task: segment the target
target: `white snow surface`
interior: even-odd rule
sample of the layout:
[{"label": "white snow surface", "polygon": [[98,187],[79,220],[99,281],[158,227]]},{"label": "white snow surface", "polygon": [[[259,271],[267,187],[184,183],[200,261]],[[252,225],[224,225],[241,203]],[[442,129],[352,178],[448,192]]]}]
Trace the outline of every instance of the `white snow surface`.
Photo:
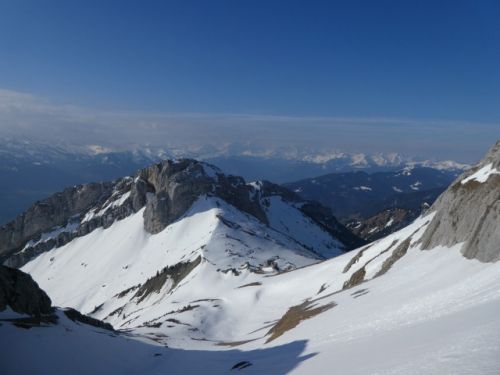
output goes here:
[{"label": "white snow surface", "polygon": [[420,188],[420,186],[423,184],[419,181],[415,182],[415,183],[410,185],[410,187],[413,191],[414,190],[418,191]]},{"label": "white snow surface", "polygon": [[[214,282],[225,284],[228,279],[244,281],[246,276],[252,275],[248,268],[259,268],[261,272],[276,273],[272,266],[265,266],[270,260],[282,270],[286,270],[313,264],[326,257],[334,256],[340,253],[341,244],[306,217],[297,209],[276,197],[269,197],[270,205],[265,209],[269,220],[269,227],[221,200],[216,198],[201,197],[183,217],[158,234],[152,235],[143,230],[143,210],[115,223],[107,229],[100,228],[63,246],[44,253],[25,265],[22,270],[31,274],[43,289],[47,291],[55,304],[64,307],[72,307],[86,314],[94,312],[94,316],[112,323],[116,327],[124,328],[137,327],[168,312],[187,306],[190,301],[206,298],[207,277]],[[124,297],[116,297],[120,293],[143,283],[165,267],[182,262],[193,261],[200,256],[204,259],[202,264],[189,275],[189,290],[191,294],[199,287],[193,298],[184,300],[184,305],[180,304],[178,294],[184,289],[182,283],[170,294],[171,283],[167,283],[159,293],[138,302],[133,290]],[[107,316],[119,308],[123,310],[121,314]],[[234,275],[241,272],[239,278]]]},{"label": "white snow surface", "polygon": [[492,163],[489,163],[480,169],[470,176],[466,178],[461,181],[461,184],[465,184],[471,181],[476,181],[480,183],[483,183],[487,181],[490,176],[496,174],[500,174],[500,170],[499,172],[496,168],[494,168]]},{"label": "white snow surface", "polygon": [[[2,368],[9,373],[51,374],[55,373],[100,374],[146,373],[151,374],[215,374],[234,373],[233,366],[242,361],[252,363],[242,372],[249,374],[497,374],[500,366],[500,263],[482,263],[464,258],[460,252],[461,243],[451,248],[440,247],[423,251],[418,241],[434,214],[429,214],[394,234],[346,254],[318,263],[287,237],[287,231],[300,231],[301,222],[294,226],[280,222],[289,212],[276,201],[271,201],[276,217],[271,216],[271,226],[278,229],[270,239],[244,231],[259,233],[258,223],[211,198],[199,200],[185,217],[154,236],[142,231],[142,212],[118,222],[106,230],[99,229],[60,248],[41,255],[24,267],[58,305],[75,307],[86,313],[103,304],[92,316],[112,323],[116,329],[128,329],[126,336],[105,334],[73,323],[62,317],[60,325],[25,330],[6,324],[1,325]],[[119,299],[115,295],[129,287],[142,283],[164,266],[194,258],[203,255],[203,261],[172,291],[168,282],[161,289],[140,302],[130,293]],[[329,305],[333,307],[300,323],[269,343],[267,331],[290,307],[302,304],[307,299],[316,307]],[[242,257],[258,264],[271,254],[277,254],[277,248],[284,253],[282,261],[305,267],[279,274],[256,273],[240,266]],[[410,238],[410,244],[406,254],[381,276],[376,276],[398,245]],[[343,285],[355,273],[364,268],[364,283],[343,291]],[[239,228],[230,228],[217,219],[218,214],[238,224]],[[30,361],[19,361],[19,352],[30,353]],[[239,273],[217,271],[226,267],[237,267]],[[116,308],[122,308],[121,313],[109,316]],[[314,243],[322,243],[319,234]],[[234,342],[234,347],[222,345]]]},{"label": "white snow surface", "polygon": [[371,187],[363,186],[358,186],[360,187],[355,187],[352,189],[359,191],[372,191],[372,188]]}]

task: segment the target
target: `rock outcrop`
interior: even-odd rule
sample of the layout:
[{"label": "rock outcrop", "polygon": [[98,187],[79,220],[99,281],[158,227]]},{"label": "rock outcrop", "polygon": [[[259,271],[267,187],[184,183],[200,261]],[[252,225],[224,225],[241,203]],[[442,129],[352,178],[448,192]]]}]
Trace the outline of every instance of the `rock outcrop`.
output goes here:
[{"label": "rock outcrop", "polygon": [[317,203],[306,201],[284,187],[265,181],[249,184],[243,178],[224,174],[214,166],[191,159],[168,160],[140,170],[134,177],[126,177],[113,182],[83,185],[67,189],[37,203],[26,212],[0,229],[0,263],[13,267],[20,267],[38,255],[53,248],[62,246],[79,236],[83,236],[98,228],[104,228],[143,209],[144,229],[151,234],[159,233],[170,224],[181,218],[200,196],[215,196],[257,219],[267,225],[266,206],[270,197],[279,196],[282,200],[292,203],[306,215],[343,244],[346,250],[360,246],[364,242],[349,231],[333,217],[331,210]]},{"label": "rock outcrop", "polygon": [[[189,159],[184,159],[179,161],[173,161],[169,160],[149,167],[140,171],[138,177],[147,184],[147,189],[152,193],[146,196],[146,207],[144,213],[144,225],[146,230],[151,233],[158,233],[174,221],[180,218],[191,206],[197,198],[204,194],[217,196],[241,210],[250,214],[262,221],[267,221],[266,217],[257,200],[250,197],[252,188],[246,184],[243,178],[234,176],[227,176],[223,174],[215,167]],[[144,202],[144,198],[135,193],[133,199]]]},{"label": "rock outcrop", "polygon": [[473,258],[483,262],[492,262],[500,260],[500,233],[498,229],[500,225],[500,141],[498,141],[480,163],[457,178],[447,191],[440,196],[429,211],[436,213],[422,238],[422,249],[431,249],[440,245],[449,247],[463,242],[461,250],[465,258]]},{"label": "rock outcrop", "polygon": [[369,242],[375,241],[399,230],[408,225],[429,208],[429,205],[422,205],[421,209],[416,210],[401,208],[392,208],[386,209],[367,219],[352,220],[346,223],[346,227],[357,236]]},{"label": "rock outcrop", "polygon": [[113,189],[113,183],[92,183],[68,188],[61,192],[57,193],[42,201],[36,203],[26,211],[0,229],[0,261],[5,254],[9,254],[21,248],[28,241],[38,238],[43,233],[49,231],[53,228],[66,225],[71,217],[89,209],[110,196]]},{"label": "rock outcrop", "polygon": [[66,316],[74,322],[78,322],[98,328],[105,329],[105,330],[114,331],[114,330],[111,324],[103,322],[99,320],[83,314],[76,310],[71,308],[67,308],[63,310],[63,311]]},{"label": "rock outcrop", "polygon": [[9,307],[14,311],[18,313],[36,317],[52,314],[53,310],[51,306],[51,300],[44,291],[40,289],[37,283],[33,280],[31,276],[19,270],[0,265],[0,312]]},{"label": "rock outcrop", "polygon": [[[20,270],[0,265],[0,312],[8,308],[17,313],[28,316],[25,317],[6,319],[19,327],[28,328],[45,323],[56,324],[58,321],[57,309],[53,307],[51,300],[45,292],[38,285],[29,274],[25,273]],[[71,320],[95,327],[113,331],[113,327],[109,324],[83,314],[72,308],[63,309],[64,314]]]}]

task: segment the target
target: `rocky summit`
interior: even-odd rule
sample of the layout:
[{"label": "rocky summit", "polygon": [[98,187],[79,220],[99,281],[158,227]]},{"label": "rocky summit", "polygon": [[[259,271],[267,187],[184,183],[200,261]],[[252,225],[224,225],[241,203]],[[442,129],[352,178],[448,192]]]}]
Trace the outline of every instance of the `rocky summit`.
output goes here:
[{"label": "rocky summit", "polygon": [[181,218],[200,196],[216,197],[256,219],[264,225],[269,226],[269,220],[266,213],[271,197],[278,197],[293,206],[336,240],[339,248],[348,250],[360,245],[363,241],[351,233],[333,217],[330,210],[317,203],[305,200],[284,188],[266,181],[249,184],[241,177],[226,175],[212,165],[188,159],[174,161],[168,160],[141,170],[134,177],[126,177],[109,183],[93,183],[69,188],[35,204],[24,213],[0,229],[0,259],[12,266],[19,267],[37,255],[53,248],[62,246],[77,237],[85,236],[97,228],[108,228],[115,222],[142,210],[144,231],[153,234],[161,232],[170,224]]}]

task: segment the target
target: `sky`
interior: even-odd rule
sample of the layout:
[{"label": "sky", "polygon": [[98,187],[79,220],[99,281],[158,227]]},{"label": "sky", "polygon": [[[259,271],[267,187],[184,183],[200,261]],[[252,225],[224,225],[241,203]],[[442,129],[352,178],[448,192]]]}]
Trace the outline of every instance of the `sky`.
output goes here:
[{"label": "sky", "polygon": [[500,134],[500,3],[496,1],[272,1],[126,1],[52,1],[0,1],[0,131],[24,135],[40,135],[92,142],[131,144],[196,139],[200,142],[230,142],[243,139],[278,145],[291,144],[370,152],[402,152],[468,161],[477,160]]}]

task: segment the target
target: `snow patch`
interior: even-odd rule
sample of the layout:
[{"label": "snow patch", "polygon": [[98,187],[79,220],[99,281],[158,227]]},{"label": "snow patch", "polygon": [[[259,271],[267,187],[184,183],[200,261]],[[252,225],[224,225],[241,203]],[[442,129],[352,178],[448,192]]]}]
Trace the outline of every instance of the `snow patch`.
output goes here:
[{"label": "snow patch", "polygon": [[463,185],[469,182],[474,180],[480,183],[483,183],[487,181],[490,176],[496,174],[500,174],[500,170],[499,172],[496,168],[493,168],[493,164],[489,163],[470,176],[462,180],[461,183]]},{"label": "snow patch", "polygon": [[413,190],[418,191],[420,186],[423,184],[419,181],[416,182],[410,185],[410,188]]},{"label": "snow patch", "polygon": [[372,191],[372,188],[371,187],[363,186],[358,186],[360,187],[355,187],[352,189],[359,191]]}]

